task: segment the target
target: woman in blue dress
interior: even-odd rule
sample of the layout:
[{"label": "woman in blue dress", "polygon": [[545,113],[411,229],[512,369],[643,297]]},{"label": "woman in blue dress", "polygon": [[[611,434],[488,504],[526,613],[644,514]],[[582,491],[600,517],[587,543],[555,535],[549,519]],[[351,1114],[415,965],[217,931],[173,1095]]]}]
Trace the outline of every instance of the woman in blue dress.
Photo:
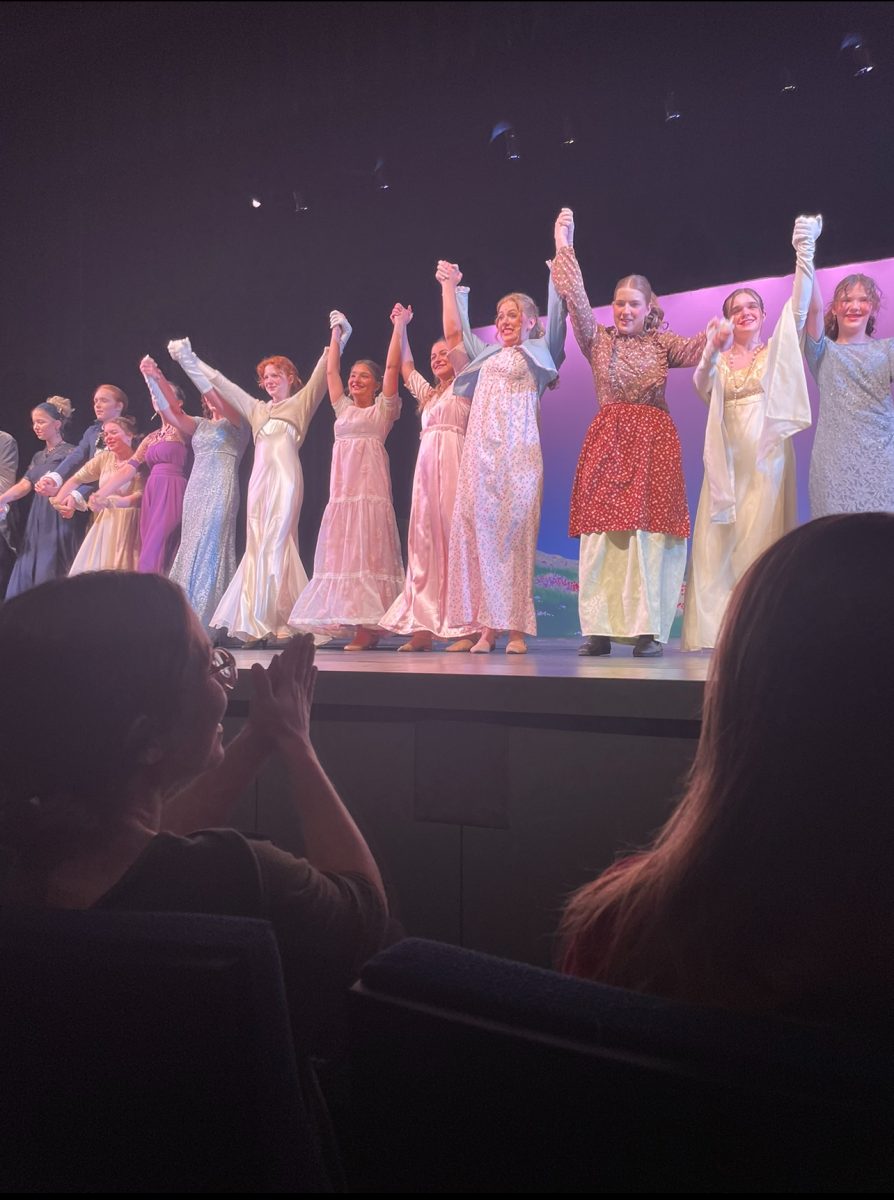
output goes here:
[{"label": "woman in blue dress", "polygon": [[[42,582],[67,575],[76,554],[83,531],[80,522],[63,518],[52,506],[46,495],[34,494],[25,529],[21,548],[7,587],[6,598],[11,598]],[[35,483],[46,473],[57,469],[74,447],[63,438],[63,430],[73,412],[70,399],[54,396],[32,409],[32,425],[35,436],[45,443],[45,448],[35,454],[24,476],[0,495],[0,516],[7,511],[9,503],[23,498],[33,491]]]},{"label": "woman in blue dress", "polygon": [[170,572],[170,578],[182,586],[190,604],[207,631],[211,633],[211,618],[236,570],[235,534],[239,503],[239,465],[249,441],[250,431],[245,421],[235,423],[214,406],[215,392],[202,397],[204,416],[195,418],[171,401],[170,392],[173,388],[153,359],[147,356],[140,365],[155,407],[191,443],[194,461],[185,492],[180,545]]}]

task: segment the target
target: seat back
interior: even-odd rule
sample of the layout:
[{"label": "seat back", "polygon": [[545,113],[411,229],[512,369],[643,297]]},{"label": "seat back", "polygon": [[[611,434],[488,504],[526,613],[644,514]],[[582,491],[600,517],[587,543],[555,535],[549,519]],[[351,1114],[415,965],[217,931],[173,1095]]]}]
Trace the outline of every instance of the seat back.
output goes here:
[{"label": "seat back", "polygon": [[33,911],[0,915],[0,1033],[3,1063],[0,1097],[0,1185],[4,1191],[188,1192],[227,1191],[329,1191],[316,1128],[296,1064],[276,940],[266,921],[188,914]]},{"label": "seat back", "polygon": [[702,1009],[628,992],[414,938],[389,949],[368,963],[351,995],[353,1097],[351,1184],[354,1190],[410,1192],[743,1191],[885,1190],[892,1177],[887,1105],[891,1095],[891,1051],[872,1038]]}]

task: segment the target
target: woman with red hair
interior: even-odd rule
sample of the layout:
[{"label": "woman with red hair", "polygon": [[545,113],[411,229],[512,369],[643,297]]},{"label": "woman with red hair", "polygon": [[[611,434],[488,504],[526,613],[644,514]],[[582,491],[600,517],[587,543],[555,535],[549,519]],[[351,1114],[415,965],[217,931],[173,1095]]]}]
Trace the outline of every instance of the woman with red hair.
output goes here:
[{"label": "woman with red hair", "polygon": [[[299,455],[309,424],[327,391],[325,351],[304,386],[292,361],[282,356],[265,357],[257,366],[258,386],[267,393],[267,401],[254,398],[194,355],[188,339],[169,342],[168,350],[204,396],[214,391],[214,405],[236,425],[243,417],[250,425],[255,442],[255,459],[248,490],[246,551],[210,622],[213,628],[223,627],[251,648],[293,637],[288,621],[293,607],[308,581],[298,550],[298,523],[303,497],[303,475]],[[331,314],[331,327],[342,326],[341,349],[350,335],[350,327],[341,313]]]}]

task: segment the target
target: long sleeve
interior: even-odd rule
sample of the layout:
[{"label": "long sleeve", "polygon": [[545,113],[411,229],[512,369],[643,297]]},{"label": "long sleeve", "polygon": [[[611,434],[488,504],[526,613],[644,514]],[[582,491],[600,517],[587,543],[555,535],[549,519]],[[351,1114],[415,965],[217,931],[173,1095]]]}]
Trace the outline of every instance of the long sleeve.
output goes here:
[{"label": "long sleeve", "polygon": [[[305,386],[294,396],[283,402],[282,409],[288,409],[288,418],[303,436],[328,390],[327,379],[327,362],[328,350],[324,350]],[[273,406],[270,411],[271,415],[286,415],[280,412],[280,406]]]},{"label": "long sleeve", "polygon": [[562,247],[557,252],[553,261],[551,271],[551,281],[558,296],[563,300],[570,318],[574,335],[579,347],[587,359],[591,360],[592,346],[597,330],[597,324],[585,289],[581,272],[573,247]]},{"label": "long sleeve", "polygon": [[263,402],[246,392],[227,378],[223,374],[200,359],[197,360],[199,367],[223,398],[234,408],[254,427],[254,415]]},{"label": "long sleeve", "polygon": [[80,483],[92,483],[99,480],[106,452],[100,452],[92,457],[87,463],[76,472],[74,477]]},{"label": "long sleeve", "polygon": [[809,397],[801,349],[802,326],[799,330],[793,302],[786,302],[768,346],[768,360],[763,382],[765,397],[765,414],[757,455],[758,468],[784,439],[809,427],[812,421]]},{"label": "long sleeve", "polygon": [[567,329],[567,320],[568,310],[565,302],[558,293],[550,273],[548,289],[547,322],[546,327],[546,343],[556,367],[560,367],[565,358],[565,345]]},{"label": "long sleeve", "polygon": [[693,376],[693,382],[696,392],[706,404],[710,404],[712,391],[718,371],[719,350],[709,349],[706,345]]},{"label": "long sleeve", "polygon": [[0,493],[5,492],[15,481],[18,468],[18,447],[14,438],[6,433],[0,431]]},{"label": "long sleeve", "polygon": [[60,463],[52,472],[46,472],[53,476],[60,485],[76,471],[82,467],[94,454],[101,429],[98,423],[93,423],[83,434],[78,444]]},{"label": "long sleeve", "polygon": [[667,354],[668,366],[672,368],[687,367],[695,367],[703,354],[707,343],[707,336],[704,331],[689,338],[668,331],[659,335]]},{"label": "long sleeve", "polygon": [[457,288],[456,295],[462,330],[464,348],[470,362],[484,351],[490,348],[490,344],[481,339],[471,329],[468,310],[469,288]]}]

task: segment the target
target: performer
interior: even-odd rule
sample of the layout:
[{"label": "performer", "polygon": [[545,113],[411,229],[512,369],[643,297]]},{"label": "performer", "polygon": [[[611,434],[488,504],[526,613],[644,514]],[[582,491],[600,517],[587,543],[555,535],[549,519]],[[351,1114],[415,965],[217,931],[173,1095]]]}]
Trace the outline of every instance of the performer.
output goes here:
[{"label": "performer", "polygon": [[[767,345],[761,338],[765,314],[763,299],[751,288],[736,289],[723,303],[724,323],[709,325],[707,345],[694,377],[695,388],[709,406],[704,452],[705,472],[696,519],[685,599],[681,646],[685,651],[714,647],[732,589],[753,561],[776,540],[797,524],[795,461],[790,437],[811,424],[811,414],[801,350],[813,275],[812,262],[798,254],[792,300],[786,303]],[[797,247],[798,224],[792,239]]]},{"label": "performer", "polygon": [[[255,457],[247,495],[247,532],[245,553],[210,621],[211,627],[223,627],[250,648],[290,639],[289,616],[295,602],[308,583],[298,548],[298,524],[304,488],[299,452],[311,421],[326,391],[326,350],[320,358],[304,387],[294,365],[287,357],[276,356],[263,359],[257,366],[257,383],[270,397],[266,402],[254,398],[194,355],[188,339],[169,343],[168,350],[204,396],[215,392],[210,402],[234,424],[242,417],[248,422],[255,440]],[[342,344],[346,344],[352,329],[342,314],[330,314],[330,325],[340,325]]]},{"label": "performer", "polygon": [[[35,492],[50,498],[56,497],[63,482],[95,455],[102,446],[101,434],[103,422],[128,412],[128,397],[123,390],[111,384],[100,384],[93,396],[95,420],[88,426],[74,450],[59,466],[58,470],[49,472],[35,484]],[[63,515],[72,516],[75,511],[85,511],[87,497],[95,491],[94,484],[84,484],[76,493],[70,493],[70,498],[64,509],[58,509]]]},{"label": "performer", "polygon": [[343,648],[348,651],[368,650],[378,644],[380,621],[401,590],[404,574],[392,497],[389,459],[384,443],[402,407],[397,393],[399,361],[393,357],[384,375],[378,365],[366,359],[357,361],[350,370],[346,395],[340,372],[340,325],[333,326],[327,361],[327,384],[336,419],[330,481],[330,499],[324,512],[317,542],[312,579],[295,604],[288,623],[296,630],[331,636],[353,631],[352,640]]},{"label": "performer", "polygon": [[[79,530],[69,521],[65,521],[53,508],[45,495],[36,494],[32,500],[20,551],[7,587],[6,598],[11,598],[38,584],[67,574],[78,548]],[[0,517],[6,512],[10,503],[26,497],[46,471],[56,471],[74,447],[63,439],[63,430],[73,412],[70,400],[59,396],[53,396],[32,410],[32,425],[35,436],[45,443],[45,448],[35,454],[25,475],[0,495]]]},{"label": "performer", "polygon": [[[14,438],[8,433],[0,431],[0,495],[14,484],[18,466],[18,447]],[[4,513],[0,518],[0,596],[4,595],[15,560],[15,541],[13,533],[9,526],[8,514]]]},{"label": "performer", "polygon": [[144,464],[148,469],[148,477],[143,488],[140,524],[140,549],[137,570],[144,573],[168,574],[179,543],[186,475],[188,448],[183,436],[171,419],[171,412],[182,409],[186,399],[182,390],[171,385],[171,410],[162,414],[162,428],[144,437],[135,453],[99,488],[95,501],[103,501],[128,486]]},{"label": "performer", "polygon": [[[136,570],[139,557],[140,535],[140,507],[143,489],[143,477],[139,473],[115,493],[102,500],[91,494],[87,504],[96,514],[69,571],[70,575],[99,570]],[[132,443],[136,436],[136,425],[131,417],[119,416],[103,422],[101,429],[105,449],[99,450],[93,458],[65,482],[50,504],[62,510],[68,497],[81,484],[99,482],[101,487],[127,462],[132,453]]]},{"label": "performer", "polygon": [[[838,283],[825,315],[818,281],[814,278],[808,317],[805,350],[807,364],[818,383],[820,404],[810,468],[809,490],[811,514],[814,518],[835,513],[894,510],[894,408],[890,388],[894,375],[894,339],[873,339],[882,294],[873,278],[860,273],[848,275]],[[816,233],[808,227],[800,232],[803,253],[812,260]]]},{"label": "performer", "polygon": [[395,633],[412,636],[398,648],[402,651],[430,651],[434,637],[458,640],[446,648],[451,651],[471,649],[473,626],[451,626],[447,618],[447,573],[450,535],[458,477],[470,407],[470,399],[453,394],[455,372],[446,341],[440,338],[431,348],[431,367],[436,383],[431,386],[415,368],[406,328],[413,318],[413,308],[396,304],[391,316],[395,328],[388,354],[387,367],[399,365],[404,384],[417,400],[421,423],[420,446],[414,475],[408,539],[408,564],[403,592],[383,616],[380,626]]},{"label": "performer", "polygon": [[555,225],[556,256],[551,268],[555,287],[568,304],[575,338],[592,367],[599,409],[584,439],[573,486],[569,534],[581,539],[579,607],[582,632],[587,636],[578,653],[596,656],[611,653],[611,639],[635,639],[633,654],[638,657],[661,656],[677,609],[686,563],[686,540],[690,531],[679,440],[664,397],[668,369],[696,366],[707,341],[704,332],[688,339],[661,329],[663,312],[647,278],[637,275],[626,276],[616,284],[613,301],[614,326],[607,327],[596,323],[573,248],[574,214],[565,207]]},{"label": "performer", "polygon": [[149,387],[154,407],[170,421],[190,443],[194,458],[184,496],[181,540],[169,577],[182,586],[190,604],[210,636],[212,632],[211,619],[236,569],[235,536],[240,497],[238,469],[250,437],[248,424],[236,412],[231,423],[214,404],[217,393],[213,390],[202,396],[203,417],[193,417],[175,404],[171,385],[152,358],[147,356],[141,361],[140,368]]},{"label": "performer", "polygon": [[491,652],[502,629],[509,629],[506,653],[527,653],[525,634],[536,635],[536,618],[532,594],[543,485],[543,465],[539,431],[540,399],[547,387],[555,383],[564,354],[566,311],[554,289],[550,287],[546,330],[541,323],[535,302],[523,293],[512,293],[499,300],[496,316],[498,344],[486,343],[470,331],[467,315],[456,295],[462,276],[456,265],[441,261],[438,266],[444,305],[445,335],[451,350],[462,342],[470,361],[454,381],[454,394],[471,400],[474,396],[459,475],[450,544],[448,575],[448,619],[452,625],[476,627],[480,632],[472,653]]}]

